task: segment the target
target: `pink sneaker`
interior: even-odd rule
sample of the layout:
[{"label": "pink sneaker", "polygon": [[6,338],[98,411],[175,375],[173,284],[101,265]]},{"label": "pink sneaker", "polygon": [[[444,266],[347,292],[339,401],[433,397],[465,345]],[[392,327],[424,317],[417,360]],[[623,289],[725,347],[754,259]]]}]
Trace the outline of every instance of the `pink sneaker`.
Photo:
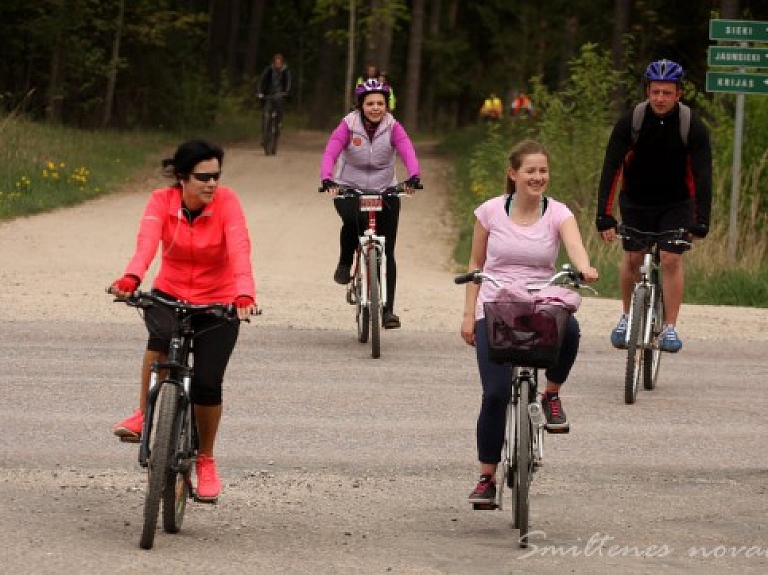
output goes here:
[{"label": "pink sneaker", "polygon": [[196,468],[198,482],[197,485],[197,499],[207,502],[214,502],[219,496],[221,489],[221,482],[218,475],[214,458],[206,455],[199,455],[197,459]]},{"label": "pink sneaker", "polygon": [[144,414],[140,409],[136,409],[131,416],[116,424],[112,428],[113,433],[124,441],[138,441],[140,438],[144,422]]}]

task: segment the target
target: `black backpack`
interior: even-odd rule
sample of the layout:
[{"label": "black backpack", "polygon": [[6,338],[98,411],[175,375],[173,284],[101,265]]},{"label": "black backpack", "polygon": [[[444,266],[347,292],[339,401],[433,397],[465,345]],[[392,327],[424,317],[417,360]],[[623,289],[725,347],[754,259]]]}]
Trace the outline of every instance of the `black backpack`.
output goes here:
[{"label": "black backpack", "polygon": [[[637,141],[645,112],[649,102],[647,100],[636,105],[633,111],[631,133],[633,144]],[[690,130],[691,116],[691,108],[679,101],[680,115],[680,133],[683,143],[687,148],[688,142],[688,135]]]}]

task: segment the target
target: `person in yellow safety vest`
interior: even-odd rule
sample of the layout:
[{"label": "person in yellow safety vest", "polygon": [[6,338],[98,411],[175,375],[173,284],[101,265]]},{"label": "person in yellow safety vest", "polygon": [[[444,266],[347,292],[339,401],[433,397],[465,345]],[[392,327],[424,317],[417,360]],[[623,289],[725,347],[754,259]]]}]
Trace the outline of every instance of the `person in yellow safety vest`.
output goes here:
[{"label": "person in yellow safety vest", "polygon": [[387,73],[381,70],[378,77],[379,81],[389,86],[390,94],[389,92],[388,104],[389,112],[393,114],[396,104],[396,99],[394,91],[392,86],[389,82],[389,79]]},{"label": "person in yellow safety vest", "polygon": [[503,104],[500,98],[496,94],[492,92],[482,105],[480,112],[481,119],[485,121],[498,121],[501,119],[503,112]]}]

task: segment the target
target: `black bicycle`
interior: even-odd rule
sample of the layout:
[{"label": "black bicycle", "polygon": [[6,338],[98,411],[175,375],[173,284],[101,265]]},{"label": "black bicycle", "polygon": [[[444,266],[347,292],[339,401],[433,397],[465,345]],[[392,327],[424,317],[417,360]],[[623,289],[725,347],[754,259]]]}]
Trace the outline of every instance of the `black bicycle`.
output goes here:
[{"label": "black bicycle", "polygon": [[[567,430],[547,427],[538,390],[539,370],[556,365],[569,311],[560,304],[532,301],[514,301],[487,302],[484,307],[489,339],[489,357],[492,361],[512,364],[510,400],[507,406],[506,428],[500,463],[501,476],[495,502],[491,504],[474,504],[475,509],[503,509],[504,487],[511,489],[514,510],[512,528],[519,530],[518,544],[523,548],[528,547],[530,495],[533,473],[542,468],[544,432],[565,434]],[[547,281],[526,286],[530,292],[536,292],[548,286],[557,285],[588,289],[596,294],[594,289],[582,283],[583,277],[567,263]],[[479,270],[456,276],[454,280],[456,284],[489,281],[502,288],[502,282]]]},{"label": "black bicycle", "polygon": [[692,246],[685,228],[660,232],[644,232],[620,223],[617,227],[617,237],[630,240],[641,245],[644,251],[643,262],[640,267],[638,280],[633,290],[627,326],[627,334],[625,342],[627,353],[624,386],[625,404],[635,404],[641,378],[645,390],[653,390],[657,382],[662,354],[659,339],[665,323],[665,312],[661,279],[660,256],[659,244],[670,243],[687,247]]},{"label": "black bicycle", "polygon": [[262,139],[264,150],[266,155],[275,155],[277,151],[278,141],[280,133],[280,121],[277,101],[284,99],[284,94],[276,94],[272,95],[264,95],[260,96],[264,103],[262,113]]},{"label": "black bicycle", "polygon": [[173,316],[173,330],[167,360],[152,363],[145,416],[139,447],[139,464],[148,470],[148,485],[145,497],[143,527],[139,547],[150,550],[153,546],[161,502],[163,530],[168,533],[178,533],[181,527],[188,499],[214,504],[215,500],[201,500],[197,498],[192,480],[192,473],[199,447],[193,407],[190,397],[193,368],[191,361],[195,333],[192,327],[192,318],[203,313],[236,321],[237,315],[233,305],[215,304],[205,305],[189,304],[166,298],[154,293],[137,291],[130,298],[114,300],[143,310],[161,303]]}]

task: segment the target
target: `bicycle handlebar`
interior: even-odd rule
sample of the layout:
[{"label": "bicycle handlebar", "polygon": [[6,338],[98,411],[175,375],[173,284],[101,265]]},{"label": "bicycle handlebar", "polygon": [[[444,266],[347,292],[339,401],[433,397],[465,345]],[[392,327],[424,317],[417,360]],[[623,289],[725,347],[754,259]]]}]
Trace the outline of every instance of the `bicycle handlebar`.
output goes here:
[{"label": "bicycle handlebar", "polygon": [[[526,284],[526,288],[530,291],[538,291],[546,287],[553,285],[567,286],[579,289],[587,289],[596,294],[598,293],[595,289],[590,286],[583,284],[584,276],[569,264],[565,263],[561,267],[560,271],[556,272],[552,277],[545,281]],[[473,271],[459,275],[454,278],[454,282],[459,285],[471,282],[479,284],[485,281],[490,281],[497,287],[501,287],[503,283],[494,277],[480,270]]]},{"label": "bicycle handlebar", "polygon": [[[406,185],[405,181],[381,190],[363,190],[358,188],[339,185],[341,191],[337,197],[344,198],[352,198],[370,194],[370,195],[395,196],[399,197],[408,195],[405,191]],[[330,188],[323,186],[318,187],[318,193],[325,192]],[[418,190],[423,190],[423,184],[419,183],[413,187]]]},{"label": "bicycle handlebar", "polygon": [[663,242],[690,247],[692,242],[688,238],[689,233],[687,229],[681,228],[659,232],[650,232],[644,231],[619,223],[616,228],[616,236],[622,239],[633,240],[643,243],[647,247]]},{"label": "bicycle handlebar", "polygon": [[[154,293],[137,290],[127,298],[116,297],[115,302],[122,302],[129,306],[144,309],[151,307],[156,303],[160,303],[173,308],[178,311],[189,313],[205,313],[229,320],[237,319],[237,308],[232,304],[212,303],[214,304],[193,304],[167,298]],[[252,315],[261,315],[262,311],[260,308],[255,308]],[[105,290],[112,295],[111,286]]]}]

